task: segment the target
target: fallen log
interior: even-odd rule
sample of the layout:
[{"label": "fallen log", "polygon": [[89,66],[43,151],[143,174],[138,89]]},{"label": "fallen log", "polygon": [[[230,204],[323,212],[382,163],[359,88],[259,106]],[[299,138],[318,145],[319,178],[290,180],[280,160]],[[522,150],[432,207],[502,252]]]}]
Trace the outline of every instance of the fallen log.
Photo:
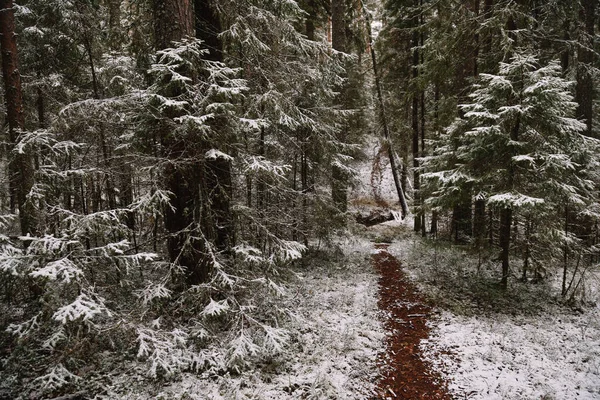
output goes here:
[{"label": "fallen log", "polygon": [[356,222],[362,225],[369,227],[397,219],[400,215],[395,215],[395,212],[389,211],[373,211],[366,215],[360,213],[356,215]]}]

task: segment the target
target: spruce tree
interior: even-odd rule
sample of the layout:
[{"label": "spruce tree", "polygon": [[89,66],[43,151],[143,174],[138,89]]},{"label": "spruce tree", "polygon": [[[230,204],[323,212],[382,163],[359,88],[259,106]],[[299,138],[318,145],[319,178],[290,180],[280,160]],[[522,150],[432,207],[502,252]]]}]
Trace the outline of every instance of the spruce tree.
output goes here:
[{"label": "spruce tree", "polygon": [[507,230],[500,241],[502,267],[501,286],[506,288],[511,271],[510,266],[511,228],[516,216],[525,215],[536,221],[549,220],[555,223],[545,224],[543,237],[547,239],[560,230],[559,216],[565,203],[576,204],[583,210],[592,198],[590,182],[585,176],[590,158],[585,140],[581,134],[585,126],[573,118],[576,105],[570,92],[571,83],[561,77],[561,69],[556,61],[542,66],[536,57],[526,53],[514,55],[510,62],[500,64],[498,74],[482,74],[470,97],[471,102],[461,106],[464,115],[450,127],[437,147],[437,154],[427,158],[427,166],[435,171],[424,175],[435,188],[436,197],[430,201],[440,206],[449,205],[456,196],[467,196],[486,201],[487,206],[501,214],[501,227]]}]

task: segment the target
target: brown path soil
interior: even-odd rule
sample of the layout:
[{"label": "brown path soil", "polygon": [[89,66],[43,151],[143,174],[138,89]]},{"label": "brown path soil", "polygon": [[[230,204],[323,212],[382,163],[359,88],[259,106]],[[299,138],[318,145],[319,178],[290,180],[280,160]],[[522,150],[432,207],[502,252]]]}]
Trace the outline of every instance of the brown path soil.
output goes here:
[{"label": "brown path soil", "polygon": [[382,311],[383,324],[388,334],[386,341],[387,352],[379,356],[378,364],[382,372],[377,391],[378,395],[375,399],[408,399],[412,400],[423,399],[436,399],[451,400],[452,396],[448,393],[447,384],[437,372],[433,371],[430,364],[423,359],[419,345],[421,341],[428,338],[429,332],[427,322],[431,315],[432,309],[403,272],[399,261],[386,251],[388,245],[375,245],[380,251],[373,255],[373,265],[381,276],[379,281],[380,289],[378,305]]}]

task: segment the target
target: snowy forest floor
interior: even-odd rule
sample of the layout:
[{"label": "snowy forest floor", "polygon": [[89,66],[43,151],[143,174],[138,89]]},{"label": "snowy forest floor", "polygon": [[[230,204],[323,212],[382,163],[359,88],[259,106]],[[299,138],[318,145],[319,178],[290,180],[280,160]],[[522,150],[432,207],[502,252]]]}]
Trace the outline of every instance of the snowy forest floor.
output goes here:
[{"label": "snowy forest floor", "polygon": [[557,286],[558,274],[550,274],[546,281],[537,284],[523,283],[513,278],[506,293],[498,288],[499,267],[497,262],[487,261],[480,263],[479,256],[466,249],[413,235],[408,221],[404,223],[389,223],[378,226],[376,235],[385,240],[393,239],[388,251],[402,262],[403,269],[426,297],[435,304],[439,315],[431,320],[431,337],[421,342],[421,349],[436,369],[450,382],[449,389],[456,399],[481,399],[498,400],[523,399],[568,400],[575,399],[588,400],[600,398],[600,313],[597,276],[591,275],[587,278],[588,301],[578,307],[565,306],[560,298],[560,290]]},{"label": "snowy forest floor", "polygon": [[288,330],[290,339],[284,352],[267,360],[261,360],[251,368],[240,373],[221,376],[203,376],[191,373],[185,374],[167,387],[160,385],[145,388],[145,393],[140,393],[140,389],[132,387],[129,392],[120,391],[105,397],[122,399],[209,400],[249,399],[264,400],[311,399],[369,399],[374,395],[377,378],[377,356],[382,346],[384,334],[378,318],[377,303],[377,275],[370,265],[370,257],[373,244],[367,238],[350,237],[339,240],[332,250],[311,250],[302,262],[294,268],[295,279],[289,282],[286,293],[278,299],[278,307],[289,310],[290,318],[280,325]]},{"label": "snowy forest floor", "polygon": [[[446,399],[503,399],[588,400],[600,398],[600,309],[590,302],[576,309],[564,306],[551,278],[540,284],[524,284],[513,279],[506,293],[498,289],[498,265],[494,261],[480,264],[477,255],[466,249],[419,237],[411,232],[411,221],[394,221],[369,228],[351,226],[354,233],[338,239],[327,248],[312,249],[294,270],[297,277],[290,282],[286,292],[278,301],[280,308],[290,310],[290,318],[281,324],[290,332],[290,339],[284,352],[257,363],[239,374],[211,376],[184,374],[167,386],[129,385],[129,390],[120,390],[102,398],[198,400],[245,399],[270,400],[303,399]],[[419,334],[428,329],[429,336],[395,337],[387,330],[385,311],[379,311],[378,305],[385,307],[380,297],[387,281],[398,279],[372,267],[373,258],[383,255],[390,263],[388,273],[399,270],[397,262],[401,263],[406,285],[416,285],[415,298],[398,299],[400,303],[425,301],[431,309],[404,310],[411,314],[427,314],[428,323]],[[401,345],[400,351],[410,349],[425,361],[419,374],[430,375],[432,381],[445,380],[438,386],[431,386],[418,397],[414,392],[405,396],[395,391],[382,394],[381,390],[390,374],[380,368],[385,357],[404,367],[410,355],[390,356],[386,343],[394,340]],[[598,299],[597,282],[590,282],[589,298]],[[375,248],[375,243],[390,242],[385,254]],[[407,377],[396,374],[396,379],[403,384]]]}]

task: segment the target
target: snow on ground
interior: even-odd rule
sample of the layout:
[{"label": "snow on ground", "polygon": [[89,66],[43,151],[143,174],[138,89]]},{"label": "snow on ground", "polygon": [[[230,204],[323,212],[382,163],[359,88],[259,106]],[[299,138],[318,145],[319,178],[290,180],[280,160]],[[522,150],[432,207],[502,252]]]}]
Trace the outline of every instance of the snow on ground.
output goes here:
[{"label": "snow on ground", "polygon": [[389,163],[388,157],[386,152],[382,152],[382,142],[381,138],[371,135],[367,135],[365,139],[365,144],[364,149],[366,161],[357,163],[355,167],[358,172],[353,188],[350,194],[350,199],[359,210],[365,203],[372,204],[375,195],[373,187],[377,189],[377,195],[386,202],[391,205],[397,203],[398,199]]},{"label": "snow on ground", "polygon": [[384,334],[377,316],[377,277],[370,266],[370,252],[373,244],[365,240],[344,240],[339,244],[340,250],[335,252],[318,252],[310,257],[305,267],[298,267],[295,271],[299,278],[291,283],[281,306],[289,309],[295,316],[287,323],[291,338],[285,353],[257,365],[259,367],[237,375],[213,376],[201,376],[185,373],[178,382],[144,395],[117,397],[121,399],[190,399],[199,400],[244,399],[267,400],[306,399],[369,399],[373,394],[377,377],[376,358],[383,347]]},{"label": "snow on ground", "polygon": [[[457,398],[495,400],[529,399],[582,400],[600,399],[600,307],[586,307],[576,310],[561,305],[555,286],[550,282],[545,286],[519,284],[514,282],[508,293],[496,292],[490,281],[498,265],[491,265],[487,276],[483,266],[477,273],[477,258],[460,249],[441,246],[433,250],[431,241],[427,244],[409,231],[413,224],[394,222],[380,226],[378,235],[399,238],[388,248],[392,254],[402,260],[406,270],[421,288],[441,304],[440,316],[432,321],[432,337],[422,344],[430,358],[451,382],[450,388]],[[589,290],[597,296],[598,290]]]},{"label": "snow on ground", "polygon": [[492,316],[474,317],[457,316],[447,312],[443,313],[435,330],[435,337],[427,344],[434,355],[441,350],[450,350],[458,361],[458,365],[453,357],[446,356],[443,362],[452,378],[451,389],[456,393],[465,393],[469,399],[503,400],[514,399],[558,399],[562,400],[577,399],[600,399],[600,310],[588,310],[584,315],[571,315],[564,313],[532,317],[520,316]]}]

